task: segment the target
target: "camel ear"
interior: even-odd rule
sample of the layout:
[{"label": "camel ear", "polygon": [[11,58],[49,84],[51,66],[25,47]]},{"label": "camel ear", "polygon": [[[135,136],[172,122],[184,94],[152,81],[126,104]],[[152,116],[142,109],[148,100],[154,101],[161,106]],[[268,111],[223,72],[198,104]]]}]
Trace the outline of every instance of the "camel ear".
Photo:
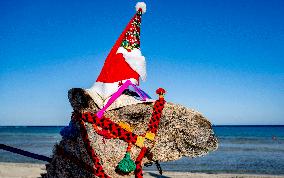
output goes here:
[{"label": "camel ear", "polygon": [[68,95],[69,101],[75,112],[85,112],[89,111],[90,112],[96,112],[100,109],[99,108],[88,93],[83,89],[81,88],[73,88],[68,91]]}]

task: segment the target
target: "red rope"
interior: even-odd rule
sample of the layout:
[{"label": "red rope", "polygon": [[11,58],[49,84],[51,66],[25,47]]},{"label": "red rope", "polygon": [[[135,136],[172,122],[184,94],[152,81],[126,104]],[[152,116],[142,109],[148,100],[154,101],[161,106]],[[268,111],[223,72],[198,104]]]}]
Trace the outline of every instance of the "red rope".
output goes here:
[{"label": "red rope", "polygon": [[85,124],[83,120],[80,121],[80,126],[81,132],[85,147],[89,156],[92,160],[94,165],[93,166],[93,174],[99,177],[104,178],[111,178],[107,175],[106,175],[101,164],[100,165],[100,161],[93,148],[92,148],[90,140],[89,141],[87,130]]},{"label": "red rope", "polygon": [[155,134],[157,133],[158,128],[160,120],[164,106],[165,102],[164,98],[159,98],[159,100],[156,100],[155,104],[154,105],[152,115],[150,121],[148,125],[148,127],[147,131],[149,131]]},{"label": "red rope", "polygon": [[80,118],[86,122],[90,123],[102,128],[102,131],[97,134],[99,134],[100,133],[102,136],[112,134],[110,135],[114,135],[115,137],[125,141],[129,143],[135,144],[137,140],[137,135],[131,132],[125,130],[116,123],[110,120],[110,119],[103,116],[102,118],[99,118],[95,115],[97,114],[89,113],[90,112],[82,114]]},{"label": "red rope", "polygon": [[143,147],[140,152],[137,158],[136,157],[135,165],[136,163],[136,168],[134,172],[135,174],[135,178],[143,178],[142,165],[142,159],[144,158],[147,151],[147,148],[145,147]]},{"label": "red rope", "polygon": [[[155,134],[157,132],[161,116],[164,106],[165,102],[164,98],[159,98],[159,100],[156,100],[156,101],[154,105],[152,115],[150,121],[148,125],[148,127],[147,131],[149,131]],[[135,164],[136,162],[135,178],[143,178],[142,165],[142,160],[145,156],[148,150],[146,147],[143,147],[140,152],[137,158],[136,159]]]},{"label": "red rope", "polygon": [[[97,133],[107,138],[118,138],[125,141],[130,144],[135,144],[137,140],[138,135],[131,132],[127,131],[122,128],[117,124],[109,119],[105,117],[99,118],[93,113],[88,112],[83,114],[77,115],[73,115],[72,119],[78,120],[80,124],[80,128],[85,147],[88,153],[94,164],[93,169],[93,174],[99,177],[110,178],[105,173],[99,159],[91,145],[91,143],[88,137],[87,128],[86,130],[85,122],[93,124]],[[156,134],[159,124],[162,112],[165,102],[164,98],[159,98],[155,103],[153,109],[152,115],[149,123],[147,131]],[[147,148],[143,147],[135,161],[136,165],[135,176],[137,178],[143,178],[142,167],[142,160],[147,152]],[[97,127],[101,127],[103,129],[98,131]]]}]

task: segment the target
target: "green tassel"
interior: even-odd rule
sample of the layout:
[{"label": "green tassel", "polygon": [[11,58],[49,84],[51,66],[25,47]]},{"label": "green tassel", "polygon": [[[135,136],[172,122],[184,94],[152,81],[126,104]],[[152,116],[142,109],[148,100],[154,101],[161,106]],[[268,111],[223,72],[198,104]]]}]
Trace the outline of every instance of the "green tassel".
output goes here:
[{"label": "green tassel", "polygon": [[128,153],[127,151],[124,157],[118,164],[117,169],[122,172],[126,174],[127,174],[135,170],[136,169],[136,165],[134,161],[131,159],[129,151]]}]

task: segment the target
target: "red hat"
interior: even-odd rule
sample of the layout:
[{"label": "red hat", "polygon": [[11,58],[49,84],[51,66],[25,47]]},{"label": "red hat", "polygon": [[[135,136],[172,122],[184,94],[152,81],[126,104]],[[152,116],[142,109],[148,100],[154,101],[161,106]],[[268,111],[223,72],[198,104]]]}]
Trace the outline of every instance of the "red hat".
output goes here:
[{"label": "red hat", "polygon": [[141,55],[140,46],[140,32],[141,18],[142,14],[146,12],[146,4],[143,2],[138,2],[136,5],[136,13],[130,21],[112,48],[106,59],[103,67],[100,74],[97,79],[91,90],[95,90],[101,97],[105,99],[113,94],[119,88],[120,84],[127,80],[131,80],[135,84],[139,85],[139,78],[145,81],[146,77],[146,64],[145,57]]}]

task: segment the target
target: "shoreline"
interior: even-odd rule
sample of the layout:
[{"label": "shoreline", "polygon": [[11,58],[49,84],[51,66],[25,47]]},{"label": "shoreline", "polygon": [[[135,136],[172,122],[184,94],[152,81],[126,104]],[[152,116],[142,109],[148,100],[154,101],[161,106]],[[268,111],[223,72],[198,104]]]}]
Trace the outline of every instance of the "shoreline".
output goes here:
[{"label": "shoreline", "polygon": [[[175,178],[185,178],[189,177],[194,178],[284,178],[284,175],[275,175],[255,174],[239,174],[221,173],[216,174],[202,173],[180,172],[172,172],[164,171],[163,176],[160,176],[158,172],[156,171],[144,171],[144,177],[147,178],[157,177],[164,178],[174,177]],[[18,177],[25,178],[35,178],[40,177],[40,173],[45,173],[45,164],[29,163],[16,163],[0,162],[0,178],[14,178]]]}]

